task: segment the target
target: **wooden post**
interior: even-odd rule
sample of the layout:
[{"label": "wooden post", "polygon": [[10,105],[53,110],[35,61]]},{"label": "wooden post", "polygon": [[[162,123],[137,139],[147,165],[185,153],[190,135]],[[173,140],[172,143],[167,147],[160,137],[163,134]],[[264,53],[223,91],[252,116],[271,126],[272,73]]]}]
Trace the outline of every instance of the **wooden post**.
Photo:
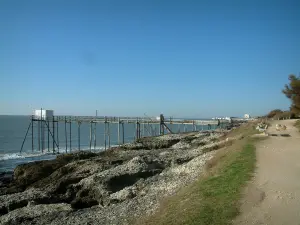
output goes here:
[{"label": "wooden post", "polygon": [[110,140],[110,122],[108,122],[108,130],[107,128],[108,134],[108,149],[110,149],[110,143],[111,145]]},{"label": "wooden post", "polygon": [[164,123],[164,118],[163,114],[160,114],[160,122],[159,131],[159,135],[164,135],[164,125],[163,127]]},{"label": "wooden post", "polygon": [[41,145],[42,143],[41,142],[42,136],[41,138],[42,130],[41,132],[42,126],[41,122],[42,124],[42,107],[40,113],[40,118],[38,124],[38,129],[39,135],[38,133],[39,145],[39,151],[40,151],[42,146]]},{"label": "wooden post", "polygon": [[26,140],[28,133],[30,129],[31,123],[33,122],[32,120],[28,127],[26,133],[26,134],[23,140],[21,147],[20,154],[22,152],[24,144]]},{"label": "wooden post", "polygon": [[[149,125],[149,122],[147,122],[147,128],[148,126],[149,131],[147,132],[149,132],[149,136],[153,136],[153,132],[152,127],[151,128]],[[150,127],[150,128],[149,130],[149,126]]]},{"label": "wooden post", "polygon": [[140,139],[142,134],[141,129],[141,123],[139,122],[138,126],[139,124],[139,137]]},{"label": "wooden post", "polygon": [[145,119],[143,118],[142,131],[142,136],[145,137]]},{"label": "wooden post", "polygon": [[120,145],[120,117],[118,117],[118,145]]},{"label": "wooden post", "polygon": [[97,123],[95,123],[94,126],[94,151],[96,148],[96,127]]},{"label": "wooden post", "polygon": [[80,129],[81,123],[82,122],[78,121],[78,148],[80,152]]},{"label": "wooden post", "polygon": [[40,152],[40,118],[38,121],[38,149]]},{"label": "wooden post", "polygon": [[46,147],[46,136],[45,132],[46,126],[45,127],[46,122],[46,118],[43,122],[43,148],[45,151]]},{"label": "wooden post", "polygon": [[91,152],[92,142],[92,120],[90,123],[90,150]]},{"label": "wooden post", "polygon": [[124,139],[125,134],[123,133],[125,133],[124,128],[124,122],[122,122],[122,142],[124,145],[125,141],[125,137]]},{"label": "wooden post", "polygon": [[[44,122],[45,118],[44,120],[42,113],[42,108],[41,111],[41,147],[42,153],[45,147],[45,142],[44,138],[45,140],[44,127]],[[46,114],[45,117],[46,119]]]},{"label": "wooden post", "polygon": [[50,128],[49,118],[46,122],[47,129],[48,141],[48,152],[50,152],[50,137],[49,136],[50,132],[49,128],[50,130],[49,126]]},{"label": "wooden post", "polygon": [[57,142],[58,154],[59,152],[59,124],[57,119],[57,128],[56,126],[57,130]]},{"label": "wooden post", "polygon": [[135,124],[135,140],[139,139],[139,124],[138,119],[137,117]]},{"label": "wooden post", "polygon": [[107,133],[106,128],[106,121],[105,119],[104,126],[104,138],[105,152],[106,150],[106,131]]},{"label": "wooden post", "polygon": [[68,143],[67,136],[67,120],[65,116],[65,134],[66,148],[66,154],[67,152]]},{"label": "wooden post", "polygon": [[32,138],[32,153],[34,150],[34,125],[33,127],[34,120],[34,116],[32,116],[31,123]]},{"label": "wooden post", "polygon": [[161,122],[160,120],[159,131],[159,135],[162,135],[162,127]]},{"label": "wooden post", "polygon": [[70,153],[71,151],[71,144],[72,140],[71,131],[71,117],[69,123],[70,123],[69,126],[69,142],[70,144],[69,143],[70,149]]},{"label": "wooden post", "polygon": [[43,153],[44,147],[44,127],[43,120],[41,120],[41,149]]},{"label": "wooden post", "polygon": [[53,142],[53,154],[55,151],[55,124],[54,115],[52,118],[53,132],[53,138],[52,136]]}]

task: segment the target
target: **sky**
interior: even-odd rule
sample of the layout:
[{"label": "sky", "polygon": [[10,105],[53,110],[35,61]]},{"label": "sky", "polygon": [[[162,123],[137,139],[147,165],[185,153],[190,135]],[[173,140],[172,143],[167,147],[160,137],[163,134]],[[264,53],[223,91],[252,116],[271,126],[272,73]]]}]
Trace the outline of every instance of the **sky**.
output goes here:
[{"label": "sky", "polygon": [[51,1],[45,0],[0,0],[0,114],[9,115],[30,115],[34,109],[53,109],[56,115],[94,115],[98,109],[98,115],[117,116],[141,116],[145,113],[152,116],[162,113],[167,116],[204,118],[219,116],[241,116],[246,113],[253,115],[263,115],[274,108],[289,109],[290,102],[281,92],[288,79],[289,74],[300,74],[300,0],[234,0],[183,1],[173,0],[118,0],[80,0]]}]

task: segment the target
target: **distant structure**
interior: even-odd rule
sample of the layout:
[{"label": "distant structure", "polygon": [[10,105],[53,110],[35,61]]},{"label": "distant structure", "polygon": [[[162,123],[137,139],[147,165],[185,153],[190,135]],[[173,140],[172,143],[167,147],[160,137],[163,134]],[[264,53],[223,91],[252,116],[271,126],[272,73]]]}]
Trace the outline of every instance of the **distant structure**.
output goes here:
[{"label": "distant structure", "polygon": [[244,117],[246,119],[250,119],[251,118],[249,114],[245,114]]},{"label": "distant structure", "polygon": [[[77,125],[77,136],[78,146],[77,150],[81,150],[81,125],[84,123],[89,124],[90,128],[89,143],[90,150],[96,149],[96,127],[98,123],[103,124],[104,130],[103,132],[104,136],[104,149],[110,148],[111,144],[111,138],[110,124],[117,124],[117,130],[118,144],[125,144],[125,133],[124,124],[131,124],[135,125],[134,138],[137,140],[142,137],[164,135],[166,131],[171,134],[174,133],[167,124],[175,124],[184,126],[184,132],[187,132],[187,125],[192,126],[192,131],[197,131],[206,129],[210,130],[211,129],[223,128],[227,126],[228,121],[223,119],[219,121],[199,120],[189,120],[168,118],[161,114],[157,117],[116,117],[98,116],[97,111],[95,116],[54,116],[54,110],[46,110],[41,108],[34,111],[32,116],[23,141],[22,143],[20,152],[22,152],[28,134],[31,138],[32,153],[35,149],[42,152],[47,149],[50,153],[50,147],[53,153],[59,153],[60,149],[59,141],[59,132],[61,132],[64,126],[64,144],[66,153],[72,149],[72,138],[74,134],[72,136],[72,125]],[[151,126],[154,125],[158,126],[158,130],[154,127]],[[33,137],[37,134],[37,138]]]},{"label": "distant structure", "polygon": [[232,118],[233,117],[215,117],[211,119],[214,120],[223,120],[231,122]]},{"label": "distant structure", "polygon": [[48,117],[48,119],[53,117],[54,115],[54,111],[52,110],[39,109],[34,111],[34,115],[35,119],[39,119],[46,120]]}]

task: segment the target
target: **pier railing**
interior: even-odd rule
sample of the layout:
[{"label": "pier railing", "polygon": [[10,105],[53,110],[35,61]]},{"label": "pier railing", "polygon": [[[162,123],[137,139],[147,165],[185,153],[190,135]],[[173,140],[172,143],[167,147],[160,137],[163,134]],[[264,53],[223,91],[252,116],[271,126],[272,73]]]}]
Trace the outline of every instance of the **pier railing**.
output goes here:
[{"label": "pier railing", "polygon": [[[68,121],[66,122],[95,123],[133,123],[156,124],[160,124],[162,120],[155,117],[124,117],[102,116],[58,116],[44,117],[32,115],[32,120],[36,121],[63,122]],[[166,119],[163,119],[164,124],[165,123],[172,124],[187,124],[206,125],[211,124],[209,125],[214,125],[220,123],[225,123],[229,121],[227,120],[187,120],[175,119],[166,117]]]}]

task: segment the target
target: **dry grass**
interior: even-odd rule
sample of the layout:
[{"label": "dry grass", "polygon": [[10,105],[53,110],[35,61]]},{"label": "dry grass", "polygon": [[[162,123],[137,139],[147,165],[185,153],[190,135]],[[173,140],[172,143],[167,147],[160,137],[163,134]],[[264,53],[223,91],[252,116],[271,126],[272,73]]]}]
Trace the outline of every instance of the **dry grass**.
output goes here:
[{"label": "dry grass", "polygon": [[258,133],[257,130],[255,130],[256,127],[258,122],[256,121],[252,121],[254,122],[250,122],[243,124],[239,127],[235,129],[234,129],[227,134],[227,137],[231,138],[234,137],[240,136],[244,137],[254,135],[252,134]]}]

